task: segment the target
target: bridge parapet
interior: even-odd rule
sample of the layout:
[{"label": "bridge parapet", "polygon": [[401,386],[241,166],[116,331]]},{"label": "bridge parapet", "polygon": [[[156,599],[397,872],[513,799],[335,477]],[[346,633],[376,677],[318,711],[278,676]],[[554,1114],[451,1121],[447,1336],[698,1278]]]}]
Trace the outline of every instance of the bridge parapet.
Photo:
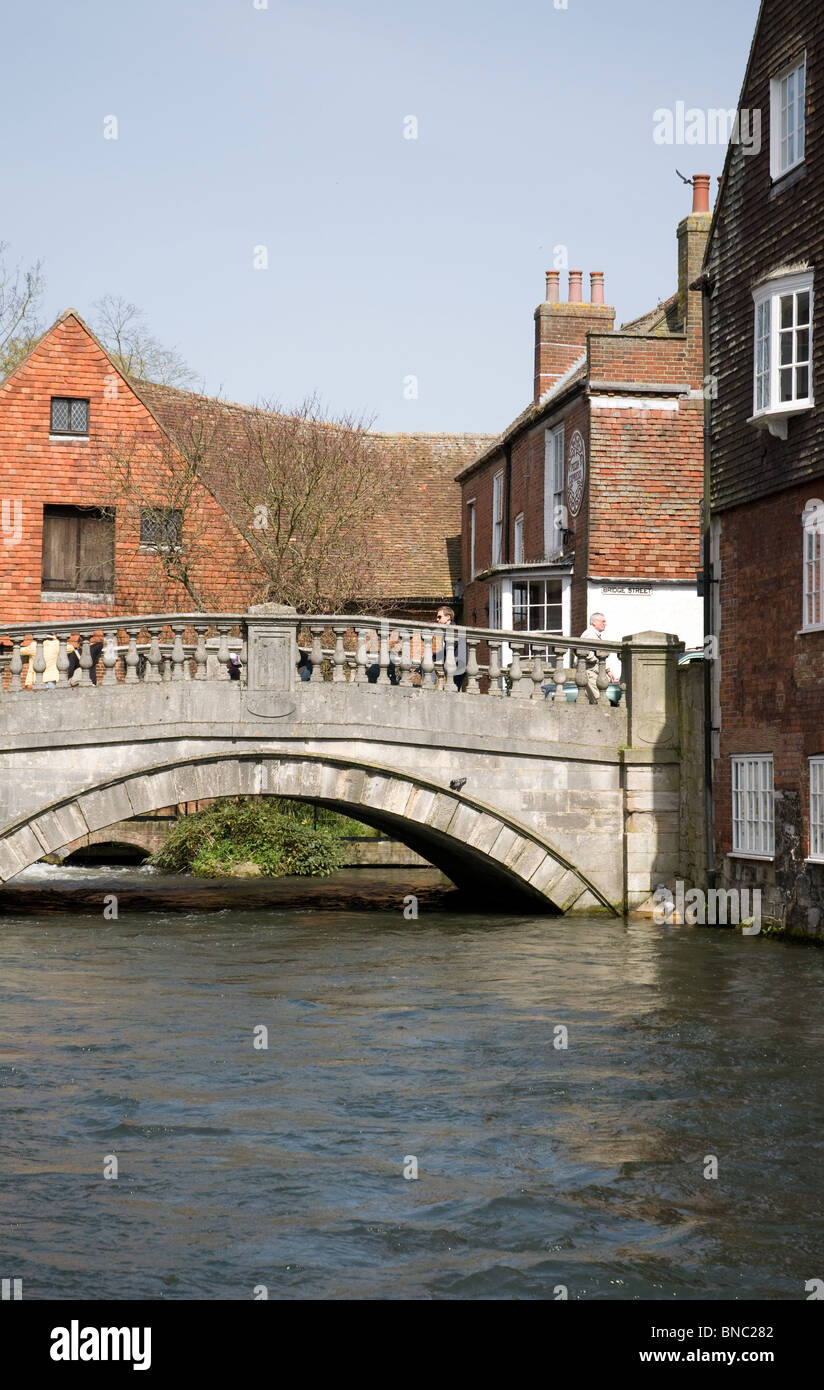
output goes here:
[{"label": "bridge parapet", "polygon": [[[13,627],[7,628],[0,651],[0,694],[66,690],[74,667],[73,684],[112,686],[198,680],[230,680],[230,671],[254,690],[292,691],[298,682],[373,685],[377,691],[452,696],[459,694],[595,705],[605,712],[619,703],[631,686],[633,660],[648,673],[637,687],[651,690],[649,673],[661,659],[654,657],[648,637],[665,646],[677,640],[653,633],[616,642],[579,641],[555,632],[503,631],[472,627],[441,626],[384,617],[341,615],[302,615],[284,605],[265,604],[241,614],[153,614]],[[636,639],[642,650],[634,657]]]}]

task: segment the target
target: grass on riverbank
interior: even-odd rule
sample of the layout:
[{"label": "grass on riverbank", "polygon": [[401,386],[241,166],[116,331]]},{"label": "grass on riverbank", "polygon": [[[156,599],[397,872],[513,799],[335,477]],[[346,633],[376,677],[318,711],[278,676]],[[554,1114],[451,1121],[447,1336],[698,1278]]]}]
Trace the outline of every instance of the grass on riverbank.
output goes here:
[{"label": "grass on riverbank", "polygon": [[198,877],[223,877],[243,871],[245,877],[258,873],[273,877],[289,875],[323,876],[340,867],[345,859],[343,837],[366,831],[360,824],[319,808],[316,823],[313,805],[266,797],[262,798],[222,798],[209,807],[178,820],[161,849],[149,861],[152,866],[165,873],[189,872]]}]

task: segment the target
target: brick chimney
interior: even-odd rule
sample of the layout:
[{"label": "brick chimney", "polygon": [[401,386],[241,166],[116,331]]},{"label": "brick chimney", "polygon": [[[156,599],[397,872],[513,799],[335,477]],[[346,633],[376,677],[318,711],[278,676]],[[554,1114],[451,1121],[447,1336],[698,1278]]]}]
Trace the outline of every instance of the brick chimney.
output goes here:
[{"label": "brick chimney", "polygon": [[604,272],[594,271],[590,273],[591,301],[585,303],[582,298],[582,272],[570,270],[569,275],[569,289],[567,302],[560,302],[560,271],[546,271],[546,299],[535,311],[535,345],[534,398],[535,402],[559,380],[585,350],[587,332],[611,332],[614,323],[615,309],[604,304]]},{"label": "brick chimney", "polygon": [[690,291],[689,287],[701,274],[705,251],[712,218],[709,204],[710,188],[710,175],[694,175],[693,180],[693,201],[691,213],[682,220],[677,228],[678,246],[678,310],[680,323],[685,331],[696,329],[700,332],[702,309],[702,296],[700,291]]}]

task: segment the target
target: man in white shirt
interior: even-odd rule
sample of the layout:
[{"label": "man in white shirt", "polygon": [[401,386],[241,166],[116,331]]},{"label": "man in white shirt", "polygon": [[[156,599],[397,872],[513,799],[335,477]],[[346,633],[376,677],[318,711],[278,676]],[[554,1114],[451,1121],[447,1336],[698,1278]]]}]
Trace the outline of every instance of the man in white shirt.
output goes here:
[{"label": "man in white shirt", "polygon": [[[598,663],[599,657],[594,651],[590,651],[586,656],[587,672],[587,687],[588,697],[591,703],[597,703],[599,694],[597,685]],[[600,612],[593,612],[590,616],[589,625],[581,634],[581,639],[603,641],[606,624],[605,616]],[[612,666],[608,665],[605,671],[611,682],[617,684],[617,679]],[[617,664],[617,654],[609,653],[606,661]]]}]

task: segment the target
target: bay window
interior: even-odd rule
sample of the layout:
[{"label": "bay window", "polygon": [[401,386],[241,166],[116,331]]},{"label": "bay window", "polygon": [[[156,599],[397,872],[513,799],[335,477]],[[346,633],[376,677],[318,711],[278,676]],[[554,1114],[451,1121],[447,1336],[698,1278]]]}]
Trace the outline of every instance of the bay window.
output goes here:
[{"label": "bay window", "polygon": [[754,423],[764,422],[773,434],[787,438],[787,418],[813,407],[812,358],[812,318],[813,292],[812,273],[804,272],[770,281],[755,292],[754,361]]}]

